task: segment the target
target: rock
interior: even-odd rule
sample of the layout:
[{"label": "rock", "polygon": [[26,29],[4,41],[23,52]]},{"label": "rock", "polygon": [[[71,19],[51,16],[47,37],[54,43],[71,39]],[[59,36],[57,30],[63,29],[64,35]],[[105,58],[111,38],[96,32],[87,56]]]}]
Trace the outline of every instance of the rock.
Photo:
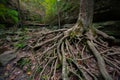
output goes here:
[{"label": "rock", "polygon": [[5,51],[4,53],[0,55],[0,60],[1,66],[5,66],[7,63],[16,58],[16,56],[15,51]]}]

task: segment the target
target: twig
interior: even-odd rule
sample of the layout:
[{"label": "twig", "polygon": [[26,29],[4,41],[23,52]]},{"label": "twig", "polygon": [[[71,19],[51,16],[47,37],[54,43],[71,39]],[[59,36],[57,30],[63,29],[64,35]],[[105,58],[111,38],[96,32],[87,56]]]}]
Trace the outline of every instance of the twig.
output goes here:
[{"label": "twig", "polygon": [[[49,48],[39,55],[37,55],[38,53],[35,54],[39,60],[39,62],[37,59],[37,61],[39,65],[43,63],[41,62],[40,61],[48,51],[49,51],[56,47],[56,44],[55,44]],[[50,56],[50,53],[49,54]],[[52,54],[52,53],[51,52],[51,54]],[[49,57],[49,56],[48,55],[48,57]]]},{"label": "twig", "polygon": [[85,80],[83,79],[82,78],[82,77],[75,72],[75,69],[73,72],[73,70],[69,68],[67,69],[81,80]]},{"label": "twig", "polygon": [[[78,69],[80,71],[83,73],[83,71],[81,69],[85,70],[90,76],[94,78],[94,80],[97,80],[97,78],[89,71],[84,67],[82,65],[78,65],[76,62],[69,58],[66,58],[70,60],[71,60]],[[85,75],[84,74],[84,76],[85,76]]]},{"label": "twig", "polygon": [[54,68],[53,74],[52,78],[51,76],[52,80],[55,80],[55,78],[54,78],[56,73],[56,69],[58,61],[58,59],[56,59],[55,65]]},{"label": "twig", "polygon": [[77,62],[70,58],[66,58],[71,61],[72,61],[73,64],[77,67],[80,72],[82,72],[80,67],[78,66]]},{"label": "twig", "polygon": [[103,37],[108,40],[109,39],[115,41],[115,38],[112,36],[107,35],[107,34],[97,29],[95,29],[95,30],[97,34],[102,36]]},{"label": "twig", "polygon": [[107,56],[105,56],[103,57],[106,62],[110,65],[110,64],[114,66],[114,67],[120,71],[120,67],[118,66],[108,59],[107,60]]},{"label": "twig", "polygon": [[38,44],[32,48],[35,50],[38,50],[41,46],[45,44],[55,40],[61,37],[63,34],[61,34],[53,38],[40,43],[41,44]]},{"label": "twig", "polygon": [[81,55],[81,57],[83,57],[84,51],[86,47],[86,45],[85,45],[82,50]]},{"label": "twig", "polygon": [[67,38],[65,42],[66,48],[67,52],[68,50],[69,58],[71,56],[70,51],[68,46],[68,42]]},{"label": "twig", "polygon": [[40,80],[43,73],[46,68],[51,61],[57,57],[53,57],[55,58],[49,59],[49,60],[44,67],[39,76],[39,80]]},{"label": "twig", "polygon": [[71,54],[74,60],[76,58],[74,54],[74,52],[72,52],[73,49],[68,40],[67,42],[67,46],[68,44],[69,51]]},{"label": "twig", "polygon": [[53,62],[52,63],[51,69],[49,74],[50,74],[48,78],[48,80],[50,80],[50,79],[52,75],[51,75],[53,71],[54,67],[54,65],[55,61]]},{"label": "twig", "polygon": [[81,69],[82,69],[87,72],[90,76],[94,78],[94,80],[99,80],[94,76],[96,75],[94,75],[84,67],[81,65],[79,65]]},{"label": "twig", "polygon": [[57,52],[60,62],[62,58],[61,59],[61,54],[60,50],[61,48],[60,47],[64,39],[68,37],[67,36],[63,36],[65,37],[61,38],[57,45]]},{"label": "twig", "polygon": [[39,38],[36,43],[38,43],[46,37],[44,36],[40,38]]},{"label": "twig", "polygon": [[107,45],[105,45],[95,40],[93,41],[99,45],[104,48],[108,48]]},{"label": "twig", "polygon": [[[75,60],[80,60],[81,61],[89,59],[95,57],[92,55],[84,58],[78,59]],[[111,50],[112,49],[108,49],[104,51],[99,54],[104,54]]]},{"label": "twig", "polygon": [[116,52],[107,54],[109,56],[110,55],[111,56],[116,55],[120,55],[120,52]]}]

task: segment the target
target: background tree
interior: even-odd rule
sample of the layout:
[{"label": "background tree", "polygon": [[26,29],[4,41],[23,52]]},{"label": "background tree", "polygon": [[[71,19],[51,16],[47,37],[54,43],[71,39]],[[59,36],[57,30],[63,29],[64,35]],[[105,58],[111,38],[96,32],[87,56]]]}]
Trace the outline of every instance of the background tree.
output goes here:
[{"label": "background tree", "polygon": [[17,0],[18,7],[18,11],[19,21],[18,26],[22,27],[22,19],[20,6],[20,0]]}]

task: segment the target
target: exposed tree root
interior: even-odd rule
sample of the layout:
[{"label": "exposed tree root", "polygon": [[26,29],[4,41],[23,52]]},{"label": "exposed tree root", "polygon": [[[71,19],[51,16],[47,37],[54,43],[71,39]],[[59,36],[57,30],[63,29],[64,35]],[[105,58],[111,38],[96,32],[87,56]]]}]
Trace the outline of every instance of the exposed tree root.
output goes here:
[{"label": "exposed tree root", "polygon": [[116,39],[112,36],[107,35],[107,34],[97,29],[95,29],[95,30],[97,34],[102,36],[103,37],[108,40],[114,40]]},{"label": "exposed tree root", "polygon": [[[75,28],[73,28],[66,30],[67,29],[58,30],[46,33],[45,33],[39,37],[43,38],[43,36],[45,36],[44,39],[38,39],[41,41],[37,41],[37,43],[30,44],[35,46],[31,47],[33,48],[35,57],[36,57],[37,62],[37,66],[40,67],[39,75],[37,75],[39,73],[32,73],[34,74],[34,79],[39,80],[61,80],[59,79],[66,80],[101,80],[101,75],[104,79],[105,80],[113,80],[110,73],[105,66],[117,68],[120,73],[120,66],[116,65],[118,64],[119,60],[115,60],[118,61],[118,62],[113,61],[111,62],[109,58],[105,57],[108,56],[110,56],[109,52],[113,51],[114,53],[117,51],[115,51],[107,45],[102,44],[102,42],[103,42],[107,43],[103,40],[99,40],[104,38],[107,39],[111,39],[113,40],[115,38],[110,37],[106,34],[98,30],[96,30],[96,32],[98,36],[94,38],[93,34],[90,32],[86,34],[88,35],[78,34],[74,32],[78,29],[80,29],[73,27]],[[119,51],[117,54],[113,54],[113,56],[115,55],[119,55]],[[37,68],[36,67],[34,71],[36,71],[39,69]],[[52,36],[52,37],[49,36],[53,35]],[[37,76],[35,77],[36,74]],[[100,36],[102,37],[99,37]]]},{"label": "exposed tree root", "polygon": [[100,71],[103,76],[105,80],[112,80],[112,79],[108,73],[105,68],[105,63],[103,59],[100,55],[100,54],[97,50],[96,48],[95,50],[94,44],[92,42],[88,41],[87,42],[90,48],[97,60]]}]

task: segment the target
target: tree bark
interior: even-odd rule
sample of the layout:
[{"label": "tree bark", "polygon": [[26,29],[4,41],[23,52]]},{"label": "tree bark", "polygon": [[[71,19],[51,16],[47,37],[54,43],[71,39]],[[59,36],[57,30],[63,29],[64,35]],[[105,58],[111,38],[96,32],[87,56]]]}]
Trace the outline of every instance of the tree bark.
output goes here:
[{"label": "tree bark", "polygon": [[89,28],[92,23],[93,19],[93,11],[94,7],[93,9],[94,3],[94,1],[92,0],[80,0],[80,11],[79,16],[77,22],[77,23],[81,22],[83,26],[83,27],[85,30]]},{"label": "tree bark", "polygon": [[[93,13],[94,5],[93,7],[94,1],[95,0],[81,0],[80,3],[80,11],[77,24],[80,25],[78,24],[82,24],[82,27],[84,28],[82,28],[84,32],[88,32],[88,30],[91,31],[89,30],[93,28],[91,26],[93,19]],[[105,63],[104,60],[99,53],[92,43],[92,41],[91,41],[94,37],[92,34],[91,32],[91,34],[89,33],[88,36],[90,40],[89,42],[89,40],[87,41],[88,45],[93,53],[94,56],[96,57],[98,64],[99,69],[101,73],[105,80],[112,80],[111,76],[109,75],[105,67]]]}]

